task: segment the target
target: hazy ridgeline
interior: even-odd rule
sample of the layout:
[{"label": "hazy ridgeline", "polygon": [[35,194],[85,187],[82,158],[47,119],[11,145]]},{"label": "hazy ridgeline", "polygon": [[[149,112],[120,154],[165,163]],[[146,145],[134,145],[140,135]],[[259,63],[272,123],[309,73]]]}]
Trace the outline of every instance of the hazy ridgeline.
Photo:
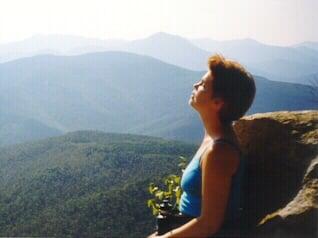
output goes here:
[{"label": "hazy ridgeline", "polygon": [[219,41],[208,39],[187,39],[180,36],[159,32],[148,37],[141,39],[129,41],[117,40],[103,40],[73,36],[57,35],[37,35],[21,41],[0,45],[0,62],[4,62],[24,57],[42,54],[69,55],[77,55],[91,52],[106,51],[121,51],[150,56],[168,63],[196,71],[206,70],[206,60],[211,54],[220,53],[230,58],[237,60],[248,68],[251,73],[265,77],[271,80],[288,82],[306,84],[311,84],[312,80],[317,79],[318,73],[317,69],[318,63],[318,42],[305,42],[289,46],[280,46],[268,45],[249,38],[237,40]]}]

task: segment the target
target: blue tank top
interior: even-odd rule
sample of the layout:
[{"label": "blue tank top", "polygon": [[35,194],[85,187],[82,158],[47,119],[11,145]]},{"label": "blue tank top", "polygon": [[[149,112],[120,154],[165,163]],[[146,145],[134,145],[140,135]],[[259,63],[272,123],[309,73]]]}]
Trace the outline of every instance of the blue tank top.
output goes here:
[{"label": "blue tank top", "polygon": [[[195,217],[199,217],[201,213],[201,177],[200,158],[204,151],[199,152],[198,150],[186,168],[182,176],[181,182],[181,186],[183,191],[180,202],[179,207],[179,211],[184,214]],[[214,143],[223,142],[228,143],[234,146],[239,150],[240,154],[240,161],[239,166],[236,172],[232,177],[231,188],[229,200],[227,205],[225,217],[225,221],[237,219],[241,212],[242,208],[243,197],[241,193],[241,188],[244,177],[246,164],[243,156],[240,149],[236,145],[231,142],[224,139],[219,139],[214,141]]]}]

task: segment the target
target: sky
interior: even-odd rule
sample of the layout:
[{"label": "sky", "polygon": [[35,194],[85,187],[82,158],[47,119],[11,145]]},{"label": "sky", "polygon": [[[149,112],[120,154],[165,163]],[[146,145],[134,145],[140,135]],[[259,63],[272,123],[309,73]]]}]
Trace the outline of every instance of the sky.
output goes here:
[{"label": "sky", "polygon": [[157,32],[165,32],[189,38],[208,38],[216,40],[226,40],[251,38],[267,44],[276,45],[290,45],[306,41],[318,41],[318,33],[316,24],[318,23],[318,0],[26,0],[0,0],[0,44],[9,42],[22,40],[36,34],[60,34],[82,36],[103,39],[120,39],[131,40],[146,37]]}]

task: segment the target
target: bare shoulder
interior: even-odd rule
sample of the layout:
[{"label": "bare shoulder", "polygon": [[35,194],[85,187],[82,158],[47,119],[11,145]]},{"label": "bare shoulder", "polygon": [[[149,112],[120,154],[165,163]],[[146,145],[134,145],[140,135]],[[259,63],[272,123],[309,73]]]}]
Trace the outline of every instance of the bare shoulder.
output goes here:
[{"label": "bare shoulder", "polygon": [[223,143],[217,143],[209,146],[206,150],[201,159],[201,166],[202,170],[214,172],[212,173],[220,173],[224,175],[232,176],[236,171],[238,167],[240,162],[239,157],[239,153],[230,145]]}]

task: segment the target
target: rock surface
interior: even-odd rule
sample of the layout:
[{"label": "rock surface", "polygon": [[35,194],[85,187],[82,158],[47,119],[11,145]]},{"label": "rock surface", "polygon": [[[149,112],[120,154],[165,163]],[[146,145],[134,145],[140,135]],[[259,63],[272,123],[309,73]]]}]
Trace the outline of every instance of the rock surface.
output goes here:
[{"label": "rock surface", "polygon": [[234,128],[238,136],[240,145],[248,162],[248,177],[246,185],[244,188],[245,200],[245,210],[243,220],[247,228],[248,233],[251,237],[296,238],[318,238],[318,111],[309,111],[285,111],[255,114],[244,117],[235,123]]}]

